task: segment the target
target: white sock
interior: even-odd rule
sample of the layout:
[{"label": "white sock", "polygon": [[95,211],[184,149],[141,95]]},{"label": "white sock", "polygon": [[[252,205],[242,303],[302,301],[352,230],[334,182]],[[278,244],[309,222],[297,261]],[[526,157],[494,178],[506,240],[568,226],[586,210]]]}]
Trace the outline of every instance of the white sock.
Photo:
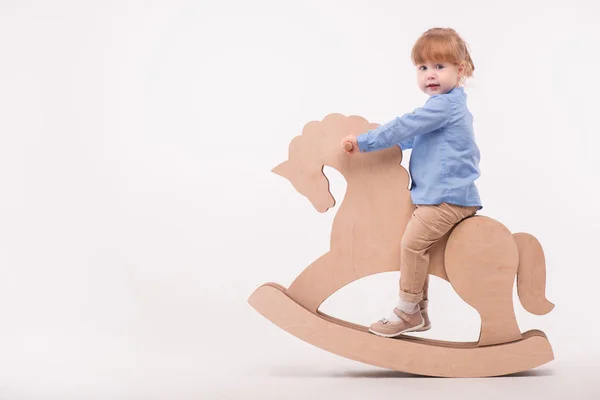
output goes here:
[{"label": "white sock", "polygon": [[418,303],[407,302],[402,300],[400,298],[396,307],[402,311],[408,314],[412,314],[416,312],[418,309]]},{"label": "white sock", "polygon": [[[413,303],[404,301],[400,299],[399,298],[398,304],[397,302],[396,308],[408,314],[412,314],[416,312],[418,309],[418,303]],[[397,322],[401,321],[400,317],[398,317],[392,310],[392,313],[386,318],[390,321],[393,322]]]}]

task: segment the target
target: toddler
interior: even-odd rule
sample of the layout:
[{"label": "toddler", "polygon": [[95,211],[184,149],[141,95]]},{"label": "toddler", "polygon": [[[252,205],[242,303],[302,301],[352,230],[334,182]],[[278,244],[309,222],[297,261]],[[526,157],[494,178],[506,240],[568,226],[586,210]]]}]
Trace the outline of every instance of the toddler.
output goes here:
[{"label": "toddler", "polygon": [[[416,68],[418,88],[430,96],[423,106],[357,137],[351,135],[342,139],[342,146],[349,155],[359,152],[370,152],[397,145],[402,149],[412,149],[409,167],[412,182],[410,190],[412,201],[416,207],[408,223],[401,242],[400,279],[399,301],[389,316],[372,324],[369,330],[374,334],[386,337],[395,337],[407,332],[428,330],[430,325],[427,313],[427,298],[429,250],[436,242],[462,220],[473,215],[482,208],[478,190],[474,182],[480,175],[479,165],[480,153],[475,141],[472,115],[467,108],[464,81],[473,75],[474,66],[465,42],[452,28],[432,28],[420,36],[413,47],[411,57]],[[353,146],[344,146],[349,141]]]}]

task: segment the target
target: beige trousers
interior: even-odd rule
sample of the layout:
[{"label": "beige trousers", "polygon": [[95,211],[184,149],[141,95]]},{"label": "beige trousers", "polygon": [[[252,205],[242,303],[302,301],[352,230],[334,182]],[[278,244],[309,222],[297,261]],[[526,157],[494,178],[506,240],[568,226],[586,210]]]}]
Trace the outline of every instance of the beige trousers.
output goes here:
[{"label": "beige trousers", "polygon": [[446,203],[435,205],[417,205],[407,226],[401,242],[400,291],[399,295],[402,300],[413,303],[417,303],[423,299],[427,299],[428,283],[429,249],[441,238],[462,220],[475,214],[478,210],[478,206],[463,206]]}]

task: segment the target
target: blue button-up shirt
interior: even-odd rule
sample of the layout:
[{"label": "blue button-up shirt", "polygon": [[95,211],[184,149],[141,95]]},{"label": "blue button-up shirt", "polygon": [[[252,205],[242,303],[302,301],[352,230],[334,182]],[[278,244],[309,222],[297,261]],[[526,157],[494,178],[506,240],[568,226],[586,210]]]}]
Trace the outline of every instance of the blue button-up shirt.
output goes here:
[{"label": "blue button-up shirt", "polygon": [[477,187],[474,182],[480,175],[479,163],[480,159],[480,152],[475,140],[473,126],[473,117],[466,105],[467,96],[462,87],[456,87],[445,94],[436,94],[431,96],[423,107],[417,108],[414,112],[406,114],[357,137],[360,152],[368,152],[382,149],[397,145],[402,149],[412,149],[409,167],[412,180],[411,197],[414,204],[438,204],[445,202],[458,205],[482,207]]}]

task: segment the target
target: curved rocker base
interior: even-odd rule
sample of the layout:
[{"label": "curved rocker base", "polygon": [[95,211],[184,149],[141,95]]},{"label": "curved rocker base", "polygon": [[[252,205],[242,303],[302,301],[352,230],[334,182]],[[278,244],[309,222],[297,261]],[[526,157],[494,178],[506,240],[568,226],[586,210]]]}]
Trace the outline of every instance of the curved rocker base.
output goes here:
[{"label": "curved rocker base", "polygon": [[546,364],[554,359],[552,348],[545,334],[537,329],[522,333],[522,339],[513,342],[487,346],[478,346],[477,342],[450,342],[419,338],[404,335],[393,339],[379,337],[368,332],[368,328],[337,319],[321,313],[316,314],[309,311],[287,296],[285,287],[274,283],[266,283],[255,290],[248,300],[249,304],[262,315],[282,329],[304,341],[330,352],[346,358],[383,368],[426,376],[449,377],[484,377],[505,375],[520,372]]}]

